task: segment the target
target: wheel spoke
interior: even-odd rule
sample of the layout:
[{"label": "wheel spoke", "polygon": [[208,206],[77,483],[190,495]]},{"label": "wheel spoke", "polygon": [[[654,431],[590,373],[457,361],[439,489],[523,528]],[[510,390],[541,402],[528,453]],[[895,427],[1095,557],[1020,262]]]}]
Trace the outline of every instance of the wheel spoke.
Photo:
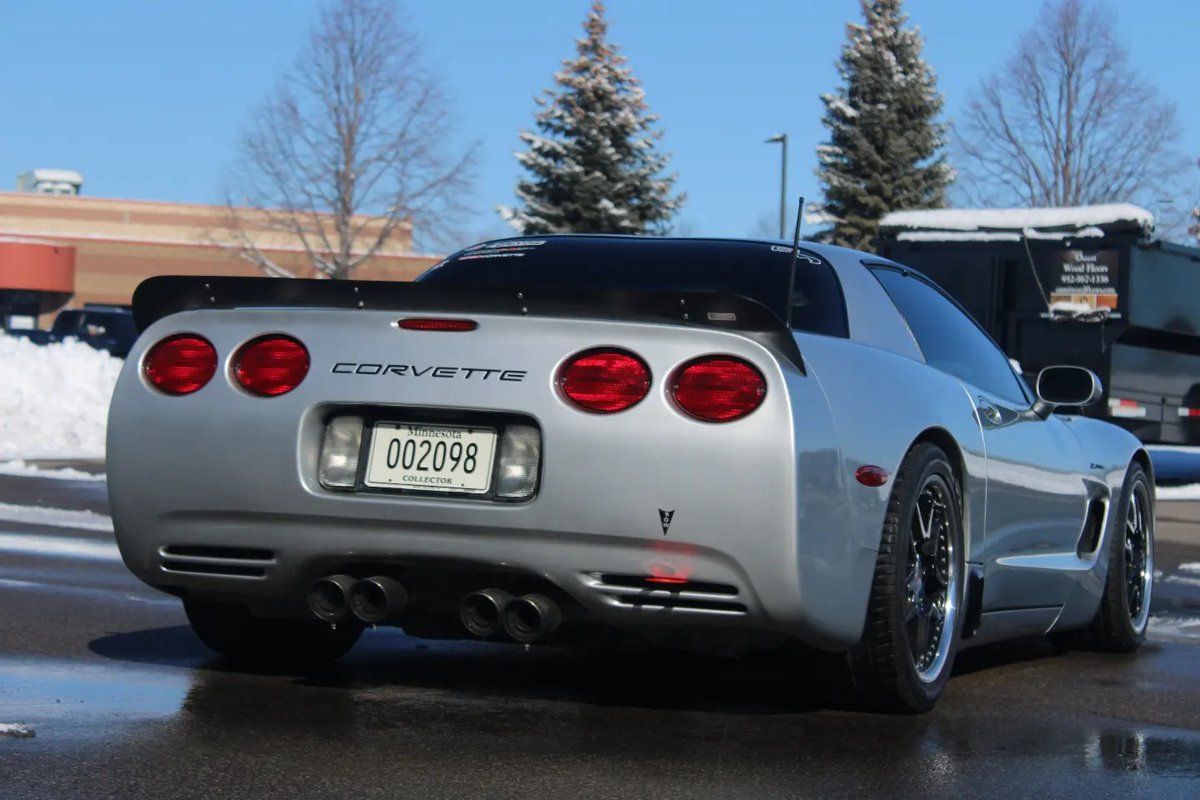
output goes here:
[{"label": "wheel spoke", "polygon": [[1143,485],[1136,484],[1131,494],[1127,514],[1124,554],[1127,609],[1131,620],[1136,626],[1140,626],[1145,615],[1148,595],[1150,547],[1150,522],[1147,518],[1148,502]]},{"label": "wheel spoke", "polygon": [[939,674],[952,639],[946,635],[947,626],[953,622],[953,605],[950,600],[953,593],[958,591],[958,578],[954,565],[956,532],[948,503],[950,496],[944,477],[935,474],[927,479],[916,497],[909,526],[911,531],[905,585],[907,603],[903,613],[913,665],[924,681],[932,680]]},{"label": "wheel spoke", "polygon": [[940,632],[940,626],[944,623],[945,615],[945,595],[943,591],[939,596],[937,600],[931,603],[930,610],[931,619],[936,623]]},{"label": "wheel spoke", "polygon": [[915,510],[916,516],[917,529],[915,532],[920,534],[920,539],[918,542],[914,536],[914,544],[919,548],[929,537],[929,529],[922,510],[922,499],[918,498]]},{"label": "wheel spoke", "polygon": [[918,668],[923,668],[925,657],[930,641],[930,618],[925,614],[919,614],[916,621],[917,634],[914,638],[913,645],[913,655]]}]

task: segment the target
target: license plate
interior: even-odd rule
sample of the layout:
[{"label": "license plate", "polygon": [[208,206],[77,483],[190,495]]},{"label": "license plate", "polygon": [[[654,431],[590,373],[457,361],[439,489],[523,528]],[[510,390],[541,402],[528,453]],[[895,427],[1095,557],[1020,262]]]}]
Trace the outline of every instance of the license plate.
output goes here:
[{"label": "license plate", "polygon": [[497,436],[495,429],[392,422],[379,422],[374,425],[371,441],[365,483],[370,487],[395,488],[436,492],[463,492],[483,494],[489,491]]}]

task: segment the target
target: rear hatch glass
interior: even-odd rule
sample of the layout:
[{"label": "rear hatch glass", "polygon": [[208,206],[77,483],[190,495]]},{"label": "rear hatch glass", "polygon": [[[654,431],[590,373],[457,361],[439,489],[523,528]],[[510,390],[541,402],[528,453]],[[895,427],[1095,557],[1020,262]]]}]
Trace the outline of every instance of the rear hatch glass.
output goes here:
[{"label": "rear hatch glass", "polygon": [[737,295],[757,301],[783,321],[792,316],[793,328],[845,337],[846,319],[841,292],[831,266],[819,256],[801,248],[792,302],[788,298],[792,266],[792,247],[751,241],[578,235],[534,237],[487,242],[462,250],[437,264],[418,279],[423,284],[449,285],[612,290],[658,292],[710,292]]}]

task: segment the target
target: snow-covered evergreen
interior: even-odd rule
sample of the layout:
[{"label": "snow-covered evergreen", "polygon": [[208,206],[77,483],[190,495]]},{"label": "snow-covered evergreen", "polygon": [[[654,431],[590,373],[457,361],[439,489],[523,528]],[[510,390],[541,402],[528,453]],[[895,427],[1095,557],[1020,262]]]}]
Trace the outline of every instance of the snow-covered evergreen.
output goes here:
[{"label": "snow-covered evergreen", "polygon": [[937,121],[943,105],[934,73],[921,56],[923,42],[918,28],[903,28],[908,18],[901,10],[902,0],[861,0],[865,23],[847,25],[848,39],[837,67],[843,82],[836,93],[821,95],[826,109],[822,122],[830,131],[830,140],[817,148],[819,178],[824,188],[824,208],[836,221],[828,237],[836,243],[862,249],[869,248],[880,218],[890,210],[938,208],[945,205],[945,190],[954,175],[944,159],[946,125]]},{"label": "snow-covered evergreen", "polygon": [[537,98],[536,132],[521,131],[520,138],[529,149],[515,156],[531,175],[519,182],[516,191],[521,206],[515,208],[499,207],[501,216],[523,234],[582,232],[643,233],[663,230],[682,204],[685,196],[670,194],[677,176],[661,174],[670,157],[655,150],[662,133],[651,129],[658,116],[648,113],[643,90],[617,47],[608,42],[603,2],[596,0],[585,23],[586,37],[577,41],[578,54],[555,75],[556,90],[547,90],[545,98]]}]

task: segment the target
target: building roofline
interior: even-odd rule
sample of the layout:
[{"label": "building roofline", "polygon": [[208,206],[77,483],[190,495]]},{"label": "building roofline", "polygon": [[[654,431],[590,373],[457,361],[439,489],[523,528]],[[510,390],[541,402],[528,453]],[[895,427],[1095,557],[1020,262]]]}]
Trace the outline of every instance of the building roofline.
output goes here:
[{"label": "building roofline", "polygon": [[[100,234],[63,233],[51,231],[43,231],[10,235],[0,233],[0,240],[19,238],[27,240],[36,240],[40,243],[62,246],[73,241],[109,242],[119,244],[152,245],[224,250],[236,254],[237,247],[214,242],[195,241],[184,239],[158,238],[130,238]],[[439,259],[443,256],[433,254],[415,253],[394,253],[378,252],[369,257],[373,259]],[[265,253],[290,253],[307,254],[303,247],[288,248],[280,247],[260,247],[259,250]],[[353,255],[364,255],[360,251]]]},{"label": "building roofline", "polygon": [[[144,207],[156,207],[164,209],[185,209],[204,210],[220,212],[230,210],[263,214],[280,209],[266,209],[241,205],[230,206],[219,204],[137,199],[76,195],[59,195],[41,194],[34,192],[0,191],[0,200],[12,198],[24,200],[36,198],[48,203],[74,203],[99,205],[107,203],[112,204],[126,204]],[[362,219],[385,219],[367,214],[354,215]],[[402,220],[400,224],[412,230],[411,220]],[[329,216],[333,216],[327,212],[317,212]]]}]

